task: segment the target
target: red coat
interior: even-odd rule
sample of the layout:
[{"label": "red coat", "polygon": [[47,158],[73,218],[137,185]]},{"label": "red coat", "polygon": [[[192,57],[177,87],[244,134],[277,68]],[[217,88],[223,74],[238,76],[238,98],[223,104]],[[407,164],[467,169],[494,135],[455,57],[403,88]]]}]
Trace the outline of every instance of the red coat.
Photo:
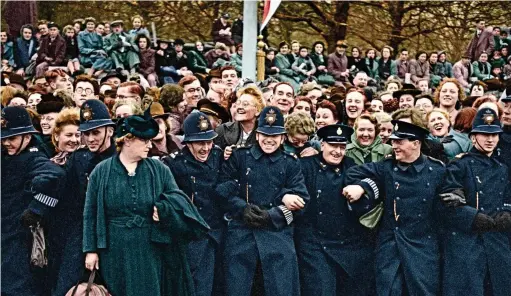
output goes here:
[{"label": "red coat", "polygon": [[47,63],[51,66],[62,66],[65,59],[66,46],[66,42],[62,36],[59,35],[52,41],[49,36],[42,38],[39,50],[38,51],[38,56],[36,62],[38,64],[45,62],[45,58],[49,57],[53,59],[52,61]]}]

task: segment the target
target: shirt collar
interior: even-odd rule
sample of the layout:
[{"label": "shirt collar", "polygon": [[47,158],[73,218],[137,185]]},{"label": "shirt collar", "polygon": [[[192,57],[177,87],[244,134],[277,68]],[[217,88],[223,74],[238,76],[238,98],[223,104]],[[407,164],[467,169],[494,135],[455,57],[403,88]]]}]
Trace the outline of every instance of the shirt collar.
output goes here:
[{"label": "shirt collar", "polygon": [[421,172],[422,170],[426,165],[426,156],[422,154],[421,154],[418,159],[413,162],[414,163],[409,164],[397,162],[396,166],[403,171],[406,171],[408,168],[413,166],[417,172]]}]

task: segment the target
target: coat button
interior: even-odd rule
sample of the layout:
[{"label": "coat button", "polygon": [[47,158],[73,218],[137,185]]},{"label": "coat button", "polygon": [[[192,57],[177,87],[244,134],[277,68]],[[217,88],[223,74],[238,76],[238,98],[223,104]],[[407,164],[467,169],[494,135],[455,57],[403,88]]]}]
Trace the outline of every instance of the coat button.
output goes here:
[{"label": "coat button", "polygon": [[418,217],[421,217],[421,214],[418,214]]},{"label": "coat button", "polygon": [[328,249],[326,248],[328,247],[323,247],[324,250]]},{"label": "coat button", "polygon": [[430,185],[429,181],[426,185],[427,186],[429,187]]},{"label": "coat button", "polygon": [[396,167],[395,166],[393,170],[396,172],[398,171],[398,168]]},{"label": "coat button", "polygon": [[253,186],[249,185],[247,186],[250,188]]},{"label": "coat button", "polygon": [[320,212],[319,211],[319,215],[322,215],[324,213]]},{"label": "coat button", "polygon": [[200,207],[199,206],[199,210],[202,210],[204,208]]},{"label": "coat button", "polygon": [[320,193],[323,191],[319,190],[316,192]]},{"label": "coat button", "polygon": [[432,171],[434,169],[431,167],[429,167],[429,170]]},{"label": "coat button", "polygon": [[474,161],[472,160],[469,162],[474,163]]},{"label": "coat button", "polygon": [[396,200],[400,200],[400,197],[396,197]]},{"label": "coat button", "polygon": [[484,211],[484,208],[481,207],[480,210],[483,211]]},{"label": "coat button", "polygon": [[400,227],[395,227],[395,230],[398,230],[399,228]]},{"label": "coat button", "polygon": [[483,192],[481,191],[479,191],[479,194],[483,194]]}]

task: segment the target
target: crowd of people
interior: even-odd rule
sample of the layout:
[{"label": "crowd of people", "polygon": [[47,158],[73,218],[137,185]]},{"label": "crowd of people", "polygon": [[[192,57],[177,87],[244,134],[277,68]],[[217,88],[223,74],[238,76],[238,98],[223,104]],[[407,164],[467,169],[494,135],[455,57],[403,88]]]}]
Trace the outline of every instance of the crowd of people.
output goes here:
[{"label": "crowd of people", "polygon": [[[480,20],[461,60],[451,64],[447,52],[417,52],[412,60],[407,49],[400,49],[397,58],[389,45],[380,50],[356,48],[339,39],[332,54],[327,55],[325,44],[318,40],[310,49],[297,41],[281,42],[277,49],[266,47],[265,81],[255,82],[242,76],[242,15],[231,25],[225,12],[212,26],[213,47],[206,51],[206,44],[198,40],[189,51],[184,40],[152,39],[141,16],[131,18],[133,29],[124,31],[124,21],[100,22],[89,16],[63,28],[53,22],[39,21],[37,34],[31,25],[23,26],[19,37],[12,42],[4,31],[0,35],[2,50],[1,138],[2,144],[2,295],[65,295],[92,270],[99,270],[101,282],[112,295],[415,295],[511,295],[511,59],[508,51],[511,44],[507,31],[496,26],[489,31]],[[45,241],[33,239],[41,228]]]}]

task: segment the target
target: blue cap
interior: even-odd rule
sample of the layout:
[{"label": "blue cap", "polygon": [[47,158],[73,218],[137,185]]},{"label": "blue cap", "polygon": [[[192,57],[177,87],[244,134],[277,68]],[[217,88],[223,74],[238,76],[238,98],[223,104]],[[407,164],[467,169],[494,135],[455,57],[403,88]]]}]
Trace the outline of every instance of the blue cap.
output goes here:
[{"label": "blue cap", "polygon": [[2,109],[1,114],[1,139],[24,134],[35,133],[39,133],[35,129],[32,123],[30,116],[28,112],[25,108],[18,106],[13,106]]},{"label": "blue cap", "polygon": [[429,133],[429,131],[419,126],[406,122],[398,120],[393,120],[391,121],[394,126],[392,134],[388,139],[395,140],[407,139],[412,140],[423,140]]},{"label": "blue cap", "polygon": [[351,127],[341,124],[331,124],[333,125],[328,125],[321,128],[317,131],[317,135],[323,142],[335,144],[347,144],[352,135],[354,131]]},{"label": "blue cap", "polygon": [[268,135],[278,135],[286,133],[284,126],[284,117],[282,113],[278,107],[272,106],[266,106],[261,112],[258,119],[258,127],[256,131],[263,134]]},{"label": "blue cap", "polygon": [[111,119],[108,109],[104,103],[96,99],[91,99],[84,102],[80,109],[80,120],[79,131],[82,132],[87,131],[101,127],[106,126],[115,126],[115,123]]},{"label": "blue cap", "polygon": [[472,125],[472,129],[469,134],[479,133],[484,134],[498,134],[503,132],[500,121],[496,113],[493,109],[489,108],[481,108],[477,113],[473,121]]},{"label": "blue cap", "polygon": [[188,115],[184,121],[183,126],[184,136],[183,143],[189,142],[206,141],[212,140],[219,135],[214,131],[210,122],[207,115],[199,111],[194,111]]}]

